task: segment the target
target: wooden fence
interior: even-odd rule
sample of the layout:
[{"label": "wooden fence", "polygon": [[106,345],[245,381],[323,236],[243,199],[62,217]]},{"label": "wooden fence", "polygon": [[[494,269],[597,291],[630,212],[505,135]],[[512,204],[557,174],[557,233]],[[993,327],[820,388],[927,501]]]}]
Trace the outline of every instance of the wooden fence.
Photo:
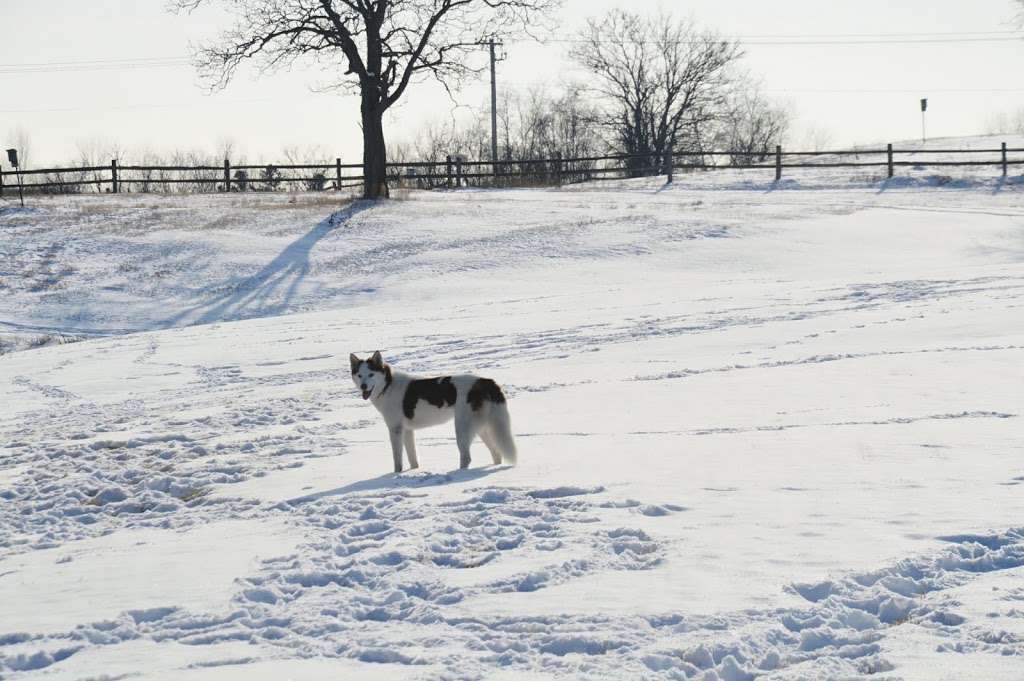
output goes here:
[{"label": "wooden fence", "polygon": [[[900,167],[927,168],[967,166],[997,168],[1005,178],[1011,166],[1024,165],[1024,152],[1024,148],[1009,148],[1005,142],[998,148],[960,149],[894,149],[891,143],[884,149],[864,149],[833,151],[785,151],[778,145],[773,153],[753,153],[746,151],[677,151],[662,157],[623,154],[581,157],[491,161],[472,161],[450,155],[446,160],[388,164],[388,178],[391,185],[430,188],[567,184],[587,181],[665,175],[670,182],[676,173],[730,169],[774,171],[775,181],[781,180],[787,169],[866,168],[885,169],[886,177],[893,178]],[[69,167],[0,172],[0,196],[21,184],[26,191],[46,193],[131,192],[209,191],[213,192],[274,191],[294,186],[311,191],[338,190],[362,185],[361,164],[342,164],[340,157],[332,164],[232,165],[228,159],[221,165],[195,166],[150,165],[120,165],[113,159],[109,166]],[[963,160],[931,160],[936,154]]]}]

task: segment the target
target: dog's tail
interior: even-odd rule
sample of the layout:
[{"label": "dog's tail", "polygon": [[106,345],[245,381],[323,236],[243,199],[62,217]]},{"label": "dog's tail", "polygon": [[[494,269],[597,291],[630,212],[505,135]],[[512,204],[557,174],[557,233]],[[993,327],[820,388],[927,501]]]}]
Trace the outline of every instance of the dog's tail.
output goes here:
[{"label": "dog's tail", "polygon": [[490,415],[490,431],[496,448],[500,451],[502,463],[512,465],[517,465],[517,451],[515,442],[512,435],[509,411],[506,402],[501,403],[492,405]]}]

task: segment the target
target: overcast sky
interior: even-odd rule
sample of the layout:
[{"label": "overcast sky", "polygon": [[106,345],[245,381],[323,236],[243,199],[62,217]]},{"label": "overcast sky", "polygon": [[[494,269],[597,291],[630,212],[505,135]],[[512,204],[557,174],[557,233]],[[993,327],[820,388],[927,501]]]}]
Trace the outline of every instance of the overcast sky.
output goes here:
[{"label": "overcast sky", "polygon": [[[206,8],[182,17],[165,13],[165,0],[0,0],[0,134],[5,142],[16,127],[28,130],[32,141],[32,166],[75,160],[79,147],[116,142],[124,150],[216,149],[228,138],[252,161],[279,159],[285,146],[319,146],[354,163],[362,149],[357,125],[359,103],[354,97],[312,91],[325,78],[322,72],[301,66],[269,78],[245,71],[225,90],[209,95],[186,63],[145,61],[188,57],[190,43],[217,33],[226,16]],[[788,101],[798,120],[790,143],[799,144],[810,130],[826,131],[834,146],[907,139],[920,135],[919,97],[929,97],[928,136],[945,136],[984,133],[992,115],[1024,108],[1024,41],[1009,34],[1017,5],[1011,0],[815,0],[658,2],[654,0],[567,0],[559,19],[560,35],[567,38],[589,18],[617,5],[648,13],[664,8],[729,36],[746,37],[745,67],[762,77],[769,94]],[[508,59],[499,65],[499,85],[520,87],[582,77],[565,58],[566,45],[509,44]],[[415,87],[388,122],[388,141],[409,140],[423,123],[451,117],[452,103],[434,84]],[[458,95],[461,105],[481,108],[487,101],[487,86],[483,82],[468,86]],[[48,66],[58,62],[80,62],[131,59],[136,69],[120,64]],[[896,45],[869,41],[894,39],[919,41]],[[48,64],[28,73],[24,64]]]}]

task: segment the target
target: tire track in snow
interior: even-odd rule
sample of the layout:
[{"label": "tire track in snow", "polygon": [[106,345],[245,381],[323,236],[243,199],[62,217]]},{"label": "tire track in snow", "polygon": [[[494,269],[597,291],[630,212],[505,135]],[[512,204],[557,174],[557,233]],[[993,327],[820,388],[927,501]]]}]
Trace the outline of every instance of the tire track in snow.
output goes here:
[{"label": "tire track in snow", "polygon": [[851,353],[836,353],[810,356],[788,360],[769,361],[746,365],[740,364],[700,369],[682,369],[659,374],[636,376],[633,381],[653,381],[684,378],[712,373],[724,373],[747,370],[780,368],[888,356],[901,356],[938,353],[981,352],[1016,350],[1024,349],[1022,345],[988,345],[986,346],[954,346],[908,350],[899,350]]}]

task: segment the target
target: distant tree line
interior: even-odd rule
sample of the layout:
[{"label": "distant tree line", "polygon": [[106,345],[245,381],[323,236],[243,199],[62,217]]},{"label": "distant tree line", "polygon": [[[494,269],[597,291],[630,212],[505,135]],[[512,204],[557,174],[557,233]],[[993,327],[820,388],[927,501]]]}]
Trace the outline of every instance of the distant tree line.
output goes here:
[{"label": "distant tree line", "polygon": [[[586,80],[503,92],[498,106],[499,171],[526,174],[525,182],[589,179],[594,163],[583,161],[564,166],[557,160],[617,154],[629,157],[621,171],[632,177],[661,173],[667,153],[679,154],[679,164],[746,164],[764,161],[789,131],[792,117],[786,107],[766,96],[755,78],[741,69],[741,44],[666,13],[646,15],[614,9],[570,37],[569,58],[587,74]],[[427,0],[360,3],[360,9],[334,14],[337,4],[324,0],[294,0],[308,11],[301,21],[290,19],[288,0],[261,0],[240,16],[237,28],[201,52],[207,77],[223,85],[241,62],[260,51],[276,65],[289,63],[303,55],[294,44],[272,49],[259,38],[280,22],[293,32],[329,51],[341,48],[350,64],[354,60],[345,30],[376,31],[376,22],[406,22],[437,38],[437,22],[494,15],[495,26],[506,30],[558,5],[554,0],[451,3],[445,0],[429,13]],[[467,121],[428,124],[405,141],[383,147],[383,128],[374,120],[370,153],[364,149],[363,188],[366,196],[387,195],[379,185],[381,168],[415,161],[445,164],[450,156],[472,160],[491,159],[489,102]],[[94,183],[99,191],[110,176],[104,167],[115,157],[122,165],[221,166],[227,157],[236,165],[246,165],[231,143],[213,153],[190,151],[128,153],[114,144],[88,143],[79,145],[80,172],[63,174],[46,181]],[[123,179],[127,191],[214,191],[223,180],[222,170],[212,169],[171,173],[155,170],[127,172]],[[230,185],[236,191],[274,191],[284,186],[325,190],[333,185],[326,173],[306,171],[303,183],[288,183],[289,174],[272,164],[257,169],[234,170]],[[457,60],[467,58],[461,42],[455,51],[442,51],[439,62],[421,69],[425,75],[441,70],[451,86],[474,71],[458,66]],[[356,80],[365,101],[369,80],[399,78],[400,65],[409,74],[418,72],[418,57],[403,46],[392,73],[368,72]],[[319,149],[285,149],[284,164],[332,164],[334,155]],[[193,9],[204,0],[174,0],[178,9]],[[475,33],[469,28],[444,35],[445,41]],[[372,9],[400,8],[408,14],[373,14]],[[707,150],[733,151],[729,157],[705,157]],[[89,191],[90,185],[67,184],[66,191]],[[539,159],[552,160],[547,164],[525,163]],[[455,13],[455,6],[473,9]],[[332,33],[328,40],[316,31]],[[404,82],[393,98],[406,90]]]},{"label": "distant tree line", "polygon": [[[249,163],[245,154],[237,150],[234,141],[223,141],[213,152],[195,149],[160,152],[146,149],[136,150],[125,149],[116,142],[95,139],[77,143],[77,156],[70,168],[58,173],[47,173],[32,177],[26,182],[46,184],[37,191],[48,194],[104,193],[111,189],[110,159],[117,159],[121,167],[145,167],[145,170],[121,171],[119,179],[122,191],[136,193],[188,193],[225,191],[223,162],[229,158],[234,166],[256,166],[245,169],[232,168],[230,175],[232,192],[270,192],[284,189],[318,191],[335,188],[333,173],[310,169],[290,170],[280,165],[314,165],[333,166],[336,158],[319,145],[305,147],[293,146],[283,148],[275,163],[264,163],[261,159]],[[23,131],[19,131],[18,140],[22,148],[31,149],[31,138]],[[184,171],[152,169],[156,166],[190,168]],[[27,155],[21,154],[23,167],[28,168]]]},{"label": "distant tree line", "polygon": [[[764,161],[790,130],[792,116],[786,107],[766,97],[756,80],[738,66],[743,55],[739,44],[666,14],[647,16],[616,9],[593,21],[575,37],[569,57],[591,75],[586,83],[567,83],[556,88],[539,86],[503,94],[498,107],[499,160],[510,165],[534,159],[576,158],[608,154],[628,155],[627,174],[637,176],[660,173],[667,152],[686,153],[679,162],[740,164]],[[393,146],[392,160],[444,163],[449,154],[482,161],[490,158],[490,129],[489,106],[468,121],[429,124],[414,133],[412,140]],[[703,156],[703,152],[726,149],[735,153],[721,160]],[[573,165],[585,174],[587,163]]]}]

